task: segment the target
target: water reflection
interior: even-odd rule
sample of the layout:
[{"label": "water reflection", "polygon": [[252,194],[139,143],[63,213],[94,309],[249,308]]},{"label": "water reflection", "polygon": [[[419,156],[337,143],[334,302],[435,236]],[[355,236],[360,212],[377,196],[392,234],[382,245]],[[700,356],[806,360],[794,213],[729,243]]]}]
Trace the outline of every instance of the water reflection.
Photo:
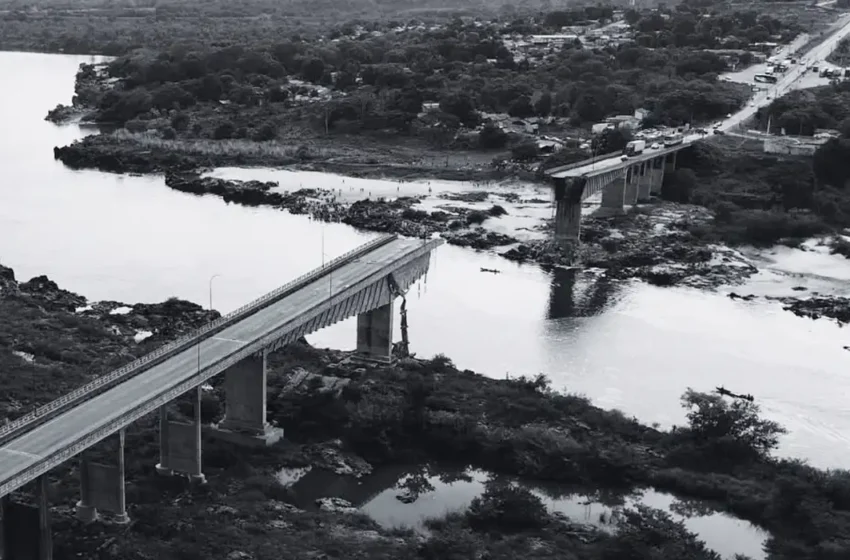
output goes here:
[{"label": "water reflection", "polygon": [[547,314],[547,319],[554,320],[575,317],[589,317],[601,314],[608,309],[620,288],[607,277],[596,274],[592,272],[578,269],[564,269],[558,268],[553,270],[551,278],[550,293]]},{"label": "water reflection", "polygon": [[588,524],[603,530],[614,530],[621,510],[639,503],[668,512],[725,558],[731,558],[735,553],[745,554],[755,559],[764,558],[763,545],[767,537],[766,533],[747,522],[713,510],[705,503],[692,500],[681,500],[671,495],[652,490],[640,490],[627,493],[615,490],[590,490],[586,488],[533,481],[471,469],[437,467],[426,465],[396,465],[378,469],[372,474],[359,479],[337,475],[321,469],[313,469],[304,474],[303,470],[285,469],[278,474],[279,481],[290,489],[293,501],[304,509],[316,509],[316,500],[329,497],[342,498],[386,528],[405,527],[426,533],[425,523],[427,519],[466,509],[475,497],[482,493],[488,483],[522,485],[540,498],[550,511],[557,512],[578,523]]}]

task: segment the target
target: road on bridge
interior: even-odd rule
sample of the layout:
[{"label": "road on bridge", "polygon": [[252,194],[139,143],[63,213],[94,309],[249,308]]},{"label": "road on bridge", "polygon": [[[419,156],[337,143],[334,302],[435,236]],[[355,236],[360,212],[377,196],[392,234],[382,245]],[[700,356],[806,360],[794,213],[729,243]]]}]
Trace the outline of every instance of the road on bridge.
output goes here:
[{"label": "road on bridge", "polygon": [[139,405],[151,401],[197,376],[200,372],[233,356],[294,321],[345,290],[367,280],[423,247],[432,247],[437,241],[426,242],[420,239],[396,239],[310,283],[294,293],[238,321],[196,345],[178,352],[161,363],[66,411],[5,443],[0,449],[0,497],[39,475],[34,469],[48,461],[57,464],[69,458],[82,449],[71,449],[118,423],[122,428],[149,411],[137,415]]},{"label": "road on bridge", "polygon": [[[821,42],[799,57],[807,61],[807,64],[797,64],[791,69],[768,91],[761,92],[752,99],[752,105],[748,105],[721,122],[717,128],[725,132],[737,127],[754,116],[757,110],[768,105],[776,98],[786,93],[800,80],[805,76],[807,67],[817,61],[823,60],[837,47],[838,43],[850,33],[850,20],[832,32]],[[676,151],[683,147],[679,146],[675,148],[666,149],[662,147],[654,150],[646,150],[642,155],[633,157],[625,162],[618,156],[594,162],[564,171],[552,174],[552,178],[578,177],[589,174],[595,174],[634,164],[637,161],[653,158],[671,151]],[[699,141],[705,137],[701,134],[691,132],[684,137],[683,145]]]}]

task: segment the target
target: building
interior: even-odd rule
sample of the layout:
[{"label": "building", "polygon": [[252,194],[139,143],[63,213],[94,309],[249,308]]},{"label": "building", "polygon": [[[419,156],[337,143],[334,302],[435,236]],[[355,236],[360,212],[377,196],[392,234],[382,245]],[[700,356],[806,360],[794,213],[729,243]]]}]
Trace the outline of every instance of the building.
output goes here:
[{"label": "building", "polygon": [[548,45],[549,46],[562,46],[566,44],[573,43],[576,41],[580,41],[579,36],[574,34],[555,34],[551,35],[532,35],[530,39],[532,44],[538,46]]},{"label": "building", "polygon": [[830,138],[826,137],[817,138],[813,137],[770,136],[764,139],[763,151],[766,153],[771,153],[802,156],[813,156],[818,147],[825,143]]},{"label": "building", "polygon": [[637,118],[632,115],[620,115],[606,118],[606,122],[617,128],[624,128],[634,130],[638,128],[642,119]]}]

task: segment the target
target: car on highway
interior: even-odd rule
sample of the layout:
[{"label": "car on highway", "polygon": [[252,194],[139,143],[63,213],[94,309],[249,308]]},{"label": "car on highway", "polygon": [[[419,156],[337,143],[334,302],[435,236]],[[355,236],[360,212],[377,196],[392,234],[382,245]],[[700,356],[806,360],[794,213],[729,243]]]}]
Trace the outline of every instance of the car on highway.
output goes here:
[{"label": "car on highway", "polygon": [[661,148],[660,144],[656,143],[652,143],[654,144],[651,144],[650,149],[654,150],[659,149]]},{"label": "car on highway", "polygon": [[756,105],[755,102],[756,101],[750,101],[749,105],[750,107],[754,107]]},{"label": "car on highway", "polygon": [[728,113],[726,117],[728,120],[728,118],[732,118],[732,114],[730,113]]}]

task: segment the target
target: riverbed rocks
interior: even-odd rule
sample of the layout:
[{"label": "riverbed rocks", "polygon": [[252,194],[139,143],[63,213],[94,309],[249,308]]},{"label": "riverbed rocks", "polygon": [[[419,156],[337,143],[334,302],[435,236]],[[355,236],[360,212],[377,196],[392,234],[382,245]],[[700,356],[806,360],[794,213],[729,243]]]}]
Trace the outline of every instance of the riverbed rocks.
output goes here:
[{"label": "riverbed rocks", "polygon": [[[120,173],[162,173],[168,171],[189,171],[203,167],[211,163],[210,158],[188,155],[155,147],[146,150],[140,148],[130,140],[123,139],[114,134],[91,135],[64,147],[54,147],[54,158],[73,169],[97,169],[102,171]],[[104,137],[111,137],[110,141],[105,141]]]},{"label": "riverbed rocks", "polygon": [[[272,182],[227,180],[213,177],[204,177],[197,173],[184,173],[166,172],[165,177],[166,185],[178,191],[196,194],[214,194],[222,197],[225,201],[238,203],[250,206],[269,205],[282,205],[285,199],[284,194],[277,191],[278,183]],[[295,194],[288,198],[293,210],[299,209],[300,203],[305,197]]]},{"label": "riverbed rocks", "polygon": [[792,312],[796,315],[813,319],[828,318],[836,320],[840,324],[845,324],[850,323],[850,298],[837,296],[818,296],[816,295],[809,298],[781,298],[780,300],[784,305],[784,309]]}]

